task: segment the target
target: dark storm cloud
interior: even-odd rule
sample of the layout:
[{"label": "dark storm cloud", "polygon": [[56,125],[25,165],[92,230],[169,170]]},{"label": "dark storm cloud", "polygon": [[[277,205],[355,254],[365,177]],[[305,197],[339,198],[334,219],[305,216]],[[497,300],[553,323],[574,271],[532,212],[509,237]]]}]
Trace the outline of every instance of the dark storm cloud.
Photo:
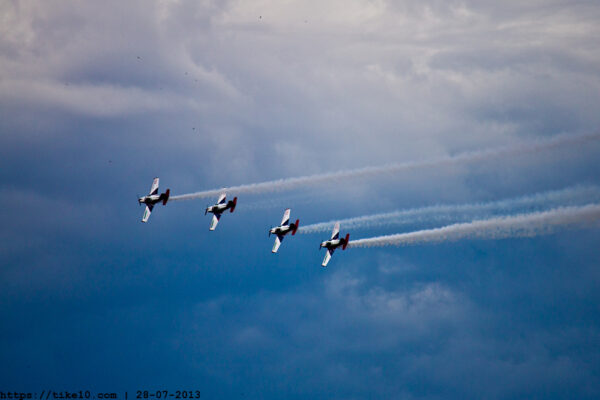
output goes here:
[{"label": "dark storm cloud", "polygon": [[[568,350],[569,343],[584,343],[597,335],[583,326],[568,329],[545,320],[548,316],[533,309],[528,305],[515,315],[515,296],[540,296],[545,289],[568,290],[568,284],[546,281],[543,289],[536,284],[499,288],[496,284],[527,276],[533,269],[518,261],[508,272],[509,277],[490,279],[470,270],[480,268],[484,264],[468,261],[452,266],[458,260],[429,263],[426,271],[403,258],[387,255],[379,255],[372,263],[344,262],[318,285],[284,293],[261,293],[250,302],[244,297],[223,297],[184,311],[190,324],[183,328],[177,342],[179,347],[190,351],[203,362],[194,363],[194,367],[217,366],[213,373],[236,388],[264,373],[275,378],[264,389],[299,396],[304,392],[320,397],[416,396],[430,398],[526,395],[543,392],[560,398],[572,391],[584,397],[593,395],[598,389],[588,385],[596,370],[590,365],[596,356]],[[222,345],[215,355],[210,349],[211,339],[223,335]],[[248,368],[245,359],[260,360],[261,369]],[[595,326],[592,317],[578,312],[573,320],[581,318]],[[573,372],[578,364],[593,368],[579,373]],[[560,314],[570,308],[563,303],[554,310]],[[563,298],[573,300],[574,294],[564,293]],[[220,327],[218,333],[210,330],[215,326]],[[218,362],[222,359],[230,360],[225,365]],[[215,357],[207,363],[204,357]],[[479,306],[470,299],[481,301]],[[474,291],[468,287],[480,286]]]}]

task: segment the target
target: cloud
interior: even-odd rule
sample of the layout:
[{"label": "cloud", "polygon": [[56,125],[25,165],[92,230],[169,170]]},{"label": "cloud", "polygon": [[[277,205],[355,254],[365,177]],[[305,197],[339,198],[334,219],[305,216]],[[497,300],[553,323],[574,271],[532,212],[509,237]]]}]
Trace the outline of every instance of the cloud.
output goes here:
[{"label": "cloud", "polygon": [[[228,297],[196,305],[189,323],[182,331],[178,343],[195,342],[193,352],[204,355],[213,335],[210,330],[214,323],[222,326],[220,334],[225,340],[217,356],[228,360],[241,359],[251,355],[263,363],[275,382],[294,372],[301,383],[297,388],[302,392],[312,390],[316,393],[326,390],[327,384],[346,385],[364,390],[364,376],[357,376],[357,357],[367,354],[395,353],[400,347],[433,339],[440,326],[457,327],[468,319],[470,304],[461,295],[437,283],[418,285],[407,290],[387,290],[380,287],[369,288],[364,281],[342,271],[337,271],[317,288],[303,288],[291,293],[264,293],[256,297]],[[238,363],[231,361],[216,367],[212,372],[223,379],[230,379],[231,374],[253,375],[252,369],[243,371]],[[233,308],[237,311],[235,319],[224,322],[225,310]],[[377,388],[376,393],[386,393],[387,389]],[[236,378],[232,383],[234,387],[240,384]],[[372,373],[377,374],[378,367],[373,366]],[[276,385],[269,385],[269,391]],[[343,353],[349,356],[340,358]]]},{"label": "cloud", "polygon": [[[336,393],[343,397],[369,394],[386,397],[402,394],[408,397],[473,397],[483,394],[495,397],[530,394],[548,390],[561,396],[571,390],[588,397],[598,389],[585,384],[593,377],[576,366],[586,362],[586,355],[569,352],[567,343],[579,343],[596,335],[580,326],[565,330],[563,326],[548,326],[541,315],[528,317],[531,309],[516,311],[511,304],[519,296],[536,297],[536,289],[516,290],[494,288],[498,280],[485,278],[483,272],[470,276],[469,269],[481,270],[485,263],[465,261],[458,271],[448,272],[449,265],[427,265],[407,266],[406,259],[390,255],[374,259],[368,269],[360,261],[340,262],[326,273],[317,285],[299,286],[290,291],[263,292],[251,297],[231,295],[196,304],[192,311],[181,310],[187,323],[177,336],[177,343],[196,357],[206,357],[217,336],[223,339],[217,353],[191,367],[203,370],[210,364],[214,376],[231,386],[232,390],[253,391],[242,383],[257,378],[261,373],[270,376],[270,383],[261,387],[266,395],[286,393],[293,397],[308,393],[318,399]],[[477,291],[472,289],[473,279],[479,279],[484,293],[500,290],[500,299],[488,298],[479,303]],[[247,358],[263,366],[261,370],[245,367]],[[450,283],[447,276],[457,274],[457,283]],[[459,378],[466,375],[472,378],[466,383]],[[276,384],[282,382],[293,382],[293,386]]]},{"label": "cloud", "polygon": [[[593,112],[594,86],[598,84],[595,51],[572,51],[571,43],[592,50],[596,27],[588,17],[598,11],[585,2],[566,9],[559,4],[524,6],[455,2],[443,5],[436,2],[416,3],[358,2],[351,5],[296,3],[285,4],[199,3],[181,2],[119,4],[120,14],[107,13],[110,7],[37,4],[26,2],[5,5],[5,47],[18,56],[2,58],[6,104],[19,92],[31,102],[48,82],[69,82],[79,88],[40,96],[79,113],[112,117],[128,112],[147,112],[190,106],[185,118],[200,114],[205,131],[220,130],[221,121],[234,119],[234,129],[252,132],[252,141],[242,135],[226,149],[241,155],[248,146],[256,152],[275,155],[275,162],[296,176],[304,167],[283,162],[288,155],[277,151],[283,144],[300,154],[320,154],[313,160],[324,170],[338,164],[355,166],[394,160],[418,151],[423,156],[441,155],[467,144],[478,147],[501,144],[517,135],[532,135],[532,130],[550,134],[567,130],[583,132],[595,128],[599,122]],[[543,121],[559,112],[553,132]],[[239,164],[231,172],[242,175],[248,164]],[[32,87],[15,85],[26,80]]]}]

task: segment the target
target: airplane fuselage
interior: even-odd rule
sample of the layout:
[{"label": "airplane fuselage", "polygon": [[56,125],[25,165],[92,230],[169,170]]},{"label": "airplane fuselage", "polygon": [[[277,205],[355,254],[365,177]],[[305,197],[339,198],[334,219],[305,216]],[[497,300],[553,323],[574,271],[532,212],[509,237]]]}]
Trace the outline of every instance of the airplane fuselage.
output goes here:
[{"label": "airplane fuselage", "polygon": [[143,196],[138,199],[139,204],[154,205],[163,200],[163,195],[154,194],[156,195],[151,195]]},{"label": "airplane fuselage", "polygon": [[289,225],[286,225],[282,226],[278,226],[271,229],[270,232],[272,234],[277,234],[284,235],[291,231],[293,228]]},{"label": "airplane fuselage", "polygon": [[222,213],[232,206],[228,203],[223,203],[225,204],[218,204],[211,206],[209,206],[206,210],[206,211],[214,214],[218,213]]},{"label": "airplane fuselage", "polygon": [[237,197],[234,198],[234,199],[226,202],[220,203],[215,204],[206,208],[205,213],[205,214],[209,212],[215,214],[215,215],[220,214],[224,212],[229,209],[231,213],[232,212],[234,211],[237,203]]},{"label": "airplane fuselage", "polygon": [[269,232],[271,234],[275,234],[283,236],[292,231],[296,228],[294,224],[289,224],[291,225],[283,225],[271,228]]},{"label": "airplane fuselage", "polygon": [[345,239],[333,239],[335,240],[330,240],[322,242],[320,245],[321,248],[334,249],[335,249],[340,246],[343,246],[345,241],[343,240]]}]

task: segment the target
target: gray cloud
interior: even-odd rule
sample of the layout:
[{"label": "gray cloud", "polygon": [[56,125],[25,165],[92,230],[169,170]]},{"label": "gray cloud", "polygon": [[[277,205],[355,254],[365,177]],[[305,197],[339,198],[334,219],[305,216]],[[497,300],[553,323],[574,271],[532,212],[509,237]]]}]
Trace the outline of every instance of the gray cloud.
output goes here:
[{"label": "gray cloud", "polygon": [[[356,3],[351,6],[312,4],[268,5],[233,3],[158,2],[153,4],[119,3],[117,15],[109,5],[38,4],[25,2],[7,6],[4,46],[18,57],[4,57],[4,102],[18,95],[49,102],[80,112],[111,116],[115,113],[149,111],[174,107],[187,110],[182,117],[188,121],[194,113],[207,140],[215,147],[220,159],[227,153],[242,157],[249,145],[258,154],[270,154],[286,175],[299,173],[303,165],[281,162],[290,156],[314,159],[314,173],[337,163],[353,165],[392,160],[417,152],[426,156],[440,155],[469,143],[481,146],[504,143],[515,135],[532,135],[531,130],[551,129],[540,124],[559,109],[567,120],[558,130],[593,130],[599,122],[592,106],[598,82],[594,19],[597,8],[587,2],[567,7],[560,3],[521,6],[461,3]],[[246,179],[254,161],[250,159],[230,168],[230,172]],[[252,136],[236,133],[223,151],[221,141],[236,131],[252,131]],[[41,87],[64,87],[58,90],[39,92]],[[64,89],[65,80],[76,88]]]}]

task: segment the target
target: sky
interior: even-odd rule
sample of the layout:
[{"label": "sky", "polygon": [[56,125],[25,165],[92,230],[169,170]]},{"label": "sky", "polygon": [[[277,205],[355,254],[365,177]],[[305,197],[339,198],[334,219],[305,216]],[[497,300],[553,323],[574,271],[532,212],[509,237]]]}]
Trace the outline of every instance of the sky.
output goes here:
[{"label": "sky", "polygon": [[[425,399],[506,398],[591,399],[600,397],[600,229],[597,221],[552,229],[543,235],[476,237],[399,247],[352,248],[336,252],[326,269],[320,266],[324,253],[317,248],[329,232],[307,232],[286,238],[275,256],[267,229],[278,224],[286,207],[304,225],[407,210],[446,210],[399,223],[352,226],[350,240],[436,228],[493,215],[542,210],[547,206],[598,204],[600,139],[446,165],[433,165],[262,193],[227,193],[238,198],[236,212],[224,214],[216,231],[210,233],[204,210],[216,197],[158,204],[146,225],[136,198],[147,193],[155,175],[175,195],[309,175],[451,157],[470,152],[542,142],[558,137],[600,134],[600,5],[595,1],[217,1],[0,1],[0,378],[0,391],[83,390],[99,391],[200,390],[203,398]],[[464,204],[512,204],[505,209],[464,212]],[[538,204],[533,200],[573,190],[579,194]],[[516,207],[515,199],[535,199]]]}]

